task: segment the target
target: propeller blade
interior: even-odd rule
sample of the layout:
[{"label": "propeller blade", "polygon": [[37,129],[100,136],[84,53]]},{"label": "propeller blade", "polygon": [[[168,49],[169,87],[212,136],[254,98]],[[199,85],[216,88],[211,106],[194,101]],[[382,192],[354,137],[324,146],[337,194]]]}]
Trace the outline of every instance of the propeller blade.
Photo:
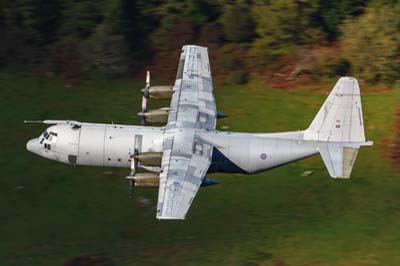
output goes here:
[{"label": "propeller blade", "polygon": [[147,98],[144,96],[142,96],[142,102],[141,111],[142,113],[147,112],[147,110],[148,98]]},{"label": "propeller blade", "polygon": [[149,87],[150,85],[150,72],[148,69],[146,72],[146,87]]},{"label": "propeller blade", "polygon": [[141,116],[141,124],[142,126],[146,126],[146,117],[145,116]]},{"label": "propeller blade", "polygon": [[127,177],[129,180],[129,187],[130,185],[129,193],[129,197],[131,198],[133,196],[135,184],[135,179],[136,171],[138,168],[138,162],[136,152],[136,150],[135,149],[135,153],[132,157],[131,155],[131,172],[129,176]]},{"label": "propeller blade", "polygon": [[129,182],[130,187],[129,192],[129,198],[133,198],[132,197],[134,193],[135,181],[132,177],[131,179],[130,177]]},{"label": "propeller blade", "polygon": [[149,89],[150,91],[150,71],[146,71],[146,84],[144,90],[144,98],[145,96],[148,100],[150,96]]},{"label": "propeller blade", "polygon": [[141,125],[144,126],[146,125],[146,118],[145,113],[147,112],[147,108],[148,98],[147,98],[144,96],[142,96],[142,108],[140,113],[141,115],[140,114],[141,120]]},{"label": "propeller blade", "polygon": [[141,117],[141,125],[144,126],[146,125],[146,116],[144,115],[147,111],[148,99],[149,101],[150,94],[149,89],[150,91],[150,71],[147,70],[146,73],[146,83],[145,87],[142,91],[144,92],[144,95],[142,97],[142,102],[140,115]]}]

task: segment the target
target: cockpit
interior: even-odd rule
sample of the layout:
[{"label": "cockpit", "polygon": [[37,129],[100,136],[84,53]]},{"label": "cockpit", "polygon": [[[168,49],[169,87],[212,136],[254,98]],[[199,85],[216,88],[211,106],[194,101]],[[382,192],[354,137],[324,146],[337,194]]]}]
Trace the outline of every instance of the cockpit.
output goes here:
[{"label": "cockpit", "polygon": [[[26,146],[28,151],[49,159],[63,162],[68,163],[76,164],[78,154],[78,150],[80,133],[81,124],[77,122],[61,122],[49,127],[45,130],[36,138],[32,139],[28,141]],[[56,123],[52,119],[49,123]],[[70,158],[74,157],[76,160],[71,160]]]},{"label": "cockpit", "polygon": [[56,142],[58,137],[58,133],[52,131],[48,132],[47,130],[45,131],[44,131],[40,137],[40,144],[42,145],[44,141],[44,148],[48,150],[51,150],[51,143],[55,143]]}]

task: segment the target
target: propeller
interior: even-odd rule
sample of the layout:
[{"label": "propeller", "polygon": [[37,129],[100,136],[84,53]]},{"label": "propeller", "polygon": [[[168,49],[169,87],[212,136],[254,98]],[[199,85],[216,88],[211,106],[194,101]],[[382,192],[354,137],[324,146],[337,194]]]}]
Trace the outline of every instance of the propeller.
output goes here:
[{"label": "propeller", "polygon": [[148,102],[150,95],[149,88],[150,90],[150,71],[146,71],[146,84],[144,90],[143,88],[144,96],[143,94],[142,99],[141,120],[141,124],[142,126],[146,125],[146,118],[144,114],[146,113],[148,109],[147,108]]},{"label": "propeller", "polygon": [[135,179],[136,171],[138,168],[138,155],[139,153],[137,149],[135,149],[134,153],[131,157],[131,170],[130,175],[126,178],[129,179],[129,183],[130,187],[129,192],[129,197],[131,198],[133,196],[135,184]]}]

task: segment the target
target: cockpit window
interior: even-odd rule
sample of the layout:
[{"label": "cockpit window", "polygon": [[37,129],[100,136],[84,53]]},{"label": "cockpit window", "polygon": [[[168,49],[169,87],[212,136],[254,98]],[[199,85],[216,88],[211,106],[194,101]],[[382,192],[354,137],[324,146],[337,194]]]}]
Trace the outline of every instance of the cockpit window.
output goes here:
[{"label": "cockpit window", "polygon": [[80,129],[81,127],[81,125],[77,124],[73,124],[73,126],[71,128],[74,130]]},{"label": "cockpit window", "polygon": [[48,139],[49,135],[50,134],[46,131],[44,131],[43,134],[44,138],[47,139]]}]

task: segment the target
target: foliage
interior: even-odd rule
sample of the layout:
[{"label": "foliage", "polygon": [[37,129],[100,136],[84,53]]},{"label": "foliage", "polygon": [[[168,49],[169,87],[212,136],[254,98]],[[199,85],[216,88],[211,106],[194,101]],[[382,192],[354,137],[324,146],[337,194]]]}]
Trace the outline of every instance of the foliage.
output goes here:
[{"label": "foliage", "polygon": [[313,27],[311,17],[317,7],[317,1],[276,0],[268,4],[256,4],[253,8],[253,13],[257,24],[256,31],[260,38],[257,39],[254,44],[254,51],[260,58],[262,62],[267,62],[281,55],[292,52],[297,46],[313,42],[321,39],[321,34],[318,28]]},{"label": "foliage", "polygon": [[[0,44],[0,63],[29,63],[35,66],[58,66],[54,72],[61,74],[71,68],[67,57],[80,66],[73,76],[86,77],[94,72],[101,73],[112,72],[106,65],[120,66],[118,72],[142,71],[142,65],[152,64],[156,69],[162,69],[161,65],[176,59],[175,55],[182,45],[194,43],[210,47],[213,52],[213,60],[223,57],[220,61],[229,61],[228,55],[242,67],[251,67],[244,72],[263,73],[291,61],[304,51],[317,55],[312,73],[322,76],[333,75],[328,72],[347,73],[351,67],[355,74],[360,73],[368,79],[393,80],[398,79],[395,67],[398,63],[396,46],[398,42],[398,23],[395,12],[399,14],[397,1],[387,0],[340,0],[336,1],[314,0],[194,0],[182,1],[176,0],[166,1],[150,0],[22,0],[8,1],[2,0],[0,4],[0,33],[2,37]],[[219,63],[213,70],[214,76],[221,75],[227,77],[226,70],[236,70]],[[171,72],[176,70],[170,64],[161,75],[172,76]],[[332,59],[332,52],[339,52],[335,46],[343,46],[344,55],[338,54]],[[323,46],[332,51],[321,53],[312,49]],[[105,60],[104,52],[109,55],[108,64],[97,64]],[[367,66],[372,57],[376,58],[381,55],[371,66]],[[59,48],[68,46],[71,50],[63,51]],[[67,66],[59,66],[60,62],[64,62]],[[228,50],[235,54],[227,55]]]},{"label": "foliage", "polygon": [[52,46],[49,52],[47,63],[49,72],[59,75],[69,80],[78,80],[83,78],[84,63],[83,59],[80,55],[78,49],[80,43],[80,39],[76,37],[72,36],[67,36],[61,39]]},{"label": "foliage", "polygon": [[243,42],[250,41],[253,36],[254,38],[254,23],[251,18],[249,10],[249,6],[246,2],[242,1],[237,1],[230,4],[225,5],[223,13],[221,17],[221,23],[222,23],[226,38],[230,41],[235,42]]},{"label": "foliage", "polygon": [[127,73],[128,47],[122,35],[113,34],[111,28],[107,24],[102,24],[97,27],[92,35],[84,42],[79,47],[79,52],[82,56],[84,60],[86,68],[91,72],[104,77],[113,77],[120,76]]},{"label": "foliage", "polygon": [[14,33],[23,32],[24,35],[27,41],[37,43],[41,45],[52,43],[60,21],[61,11],[61,4],[59,0],[17,0],[15,1],[11,1],[3,5],[2,10],[2,14],[4,21],[4,25],[9,32]]},{"label": "foliage", "polygon": [[75,0],[71,1],[64,1],[63,3],[62,26],[60,30],[60,34],[68,36],[72,36],[80,38],[85,38],[89,36],[92,32],[96,25],[100,24],[103,19],[103,15],[101,11],[102,0],[96,2],[89,0]]},{"label": "foliage", "polygon": [[399,69],[400,61],[400,4],[395,5],[377,6],[366,9],[366,14],[355,20],[348,21],[345,25],[344,32],[343,45],[345,58],[352,64],[355,75],[359,75],[370,81],[376,81],[385,80],[392,81],[400,78],[400,73]]},{"label": "foliage", "polygon": [[146,27],[146,21],[147,19],[141,12],[138,1],[134,0],[121,0],[112,2],[112,6],[109,11],[106,15],[106,24],[112,28],[113,33],[122,35],[130,51],[134,52],[141,51],[146,48],[146,32],[148,27]]},{"label": "foliage", "polygon": [[235,70],[230,73],[228,77],[228,83],[235,84],[244,84],[248,82],[249,81],[249,77],[247,73],[245,71],[241,70]]},{"label": "foliage", "polygon": [[333,1],[319,0],[318,7],[314,15],[315,22],[325,33],[328,40],[331,41],[337,39],[341,34],[341,26],[347,17],[355,17],[363,14],[365,6],[367,5],[368,1],[362,0],[339,0]]}]

